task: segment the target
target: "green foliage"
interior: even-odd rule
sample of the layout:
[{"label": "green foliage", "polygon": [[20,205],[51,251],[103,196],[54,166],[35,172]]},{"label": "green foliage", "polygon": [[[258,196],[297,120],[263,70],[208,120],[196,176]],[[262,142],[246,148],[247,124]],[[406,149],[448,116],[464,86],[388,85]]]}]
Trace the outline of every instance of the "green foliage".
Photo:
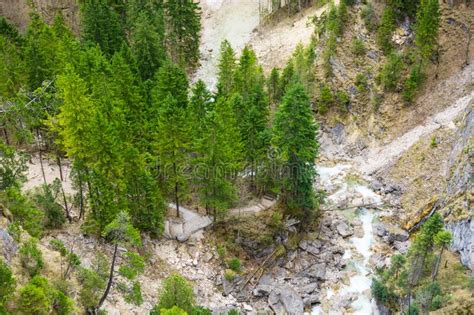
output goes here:
[{"label": "green foliage", "polygon": [[84,41],[93,45],[97,44],[106,55],[111,56],[120,49],[125,40],[125,36],[124,27],[117,12],[109,5],[107,0],[99,0],[97,1],[83,1],[81,5],[82,29],[82,36]]},{"label": "green foliage", "polygon": [[380,24],[377,31],[376,43],[380,48],[386,55],[390,53],[393,48],[393,44],[391,39],[392,35],[395,30],[396,26],[395,14],[393,10],[389,5],[384,9]]},{"label": "green foliage", "polygon": [[135,305],[141,305],[143,302],[143,298],[141,292],[141,287],[139,282],[135,281],[129,288],[125,283],[119,283],[119,288],[124,294],[124,300],[128,303],[132,303]]},{"label": "green foliage", "polygon": [[334,97],[332,92],[329,86],[327,85],[322,85],[320,88],[320,94],[317,100],[317,108],[319,113],[323,115],[327,113],[332,106],[334,102]]},{"label": "green foliage", "polygon": [[408,103],[412,102],[418,89],[421,84],[423,79],[423,75],[420,70],[420,67],[413,67],[410,72],[409,77],[405,80],[404,84],[403,95],[404,100]]},{"label": "green foliage", "polygon": [[228,315],[240,315],[241,313],[236,309],[232,309],[228,311],[227,314]]},{"label": "green foliage", "polygon": [[26,154],[14,152],[16,151],[13,148],[5,144],[0,139],[0,191],[6,190],[11,187],[15,187],[19,188],[26,179],[25,173],[28,168],[26,164],[28,158]]},{"label": "green foliage", "polygon": [[225,258],[227,254],[227,251],[225,246],[221,245],[217,246],[217,251],[219,258],[223,261]]},{"label": "green foliage", "polygon": [[212,311],[209,309],[201,306],[198,306],[194,307],[190,314],[191,315],[212,315]]},{"label": "green foliage", "polygon": [[355,85],[359,93],[363,93],[366,92],[368,84],[367,76],[363,73],[358,73],[356,76],[355,81]]},{"label": "green foliage", "polygon": [[61,228],[65,221],[66,220],[62,206],[55,200],[60,192],[61,186],[60,188],[61,182],[56,181],[51,184],[43,184],[42,191],[37,192],[34,196],[34,201],[38,208],[42,210],[45,214],[45,227],[53,229]]},{"label": "green foliage", "polygon": [[[159,313],[161,315],[186,315],[189,313],[176,306],[171,307],[173,308],[165,309],[161,309]],[[154,314],[153,310],[151,314],[154,315],[155,313]]]},{"label": "green foliage", "polygon": [[32,277],[40,273],[44,266],[44,262],[42,253],[38,246],[38,242],[36,238],[31,238],[25,242],[20,248],[19,252],[20,256],[20,260],[23,267],[28,273]]},{"label": "green foliage", "polygon": [[317,200],[312,184],[316,173],[313,166],[318,153],[319,144],[316,139],[318,127],[315,123],[309,98],[302,84],[298,82],[289,87],[276,113],[273,128],[273,134],[272,143],[276,149],[278,162],[282,167],[282,171],[279,181],[281,191],[280,200],[286,212],[299,218],[304,222],[311,222],[315,217],[317,205]]},{"label": "green foliage", "polygon": [[269,96],[270,102],[274,104],[279,101],[281,97],[280,82],[280,72],[277,68],[273,68],[267,80],[267,89]]},{"label": "green foliage", "polygon": [[11,270],[9,266],[0,258],[0,314],[6,314],[6,304],[10,299],[15,289],[16,282]]},{"label": "green foliage", "polygon": [[355,36],[352,40],[351,45],[351,50],[353,54],[357,56],[361,56],[365,54],[366,51],[365,46],[363,40],[360,39],[356,37]]},{"label": "green foliage", "polygon": [[224,273],[224,277],[227,281],[232,282],[235,278],[236,276],[236,272],[234,270],[230,269],[226,269]]},{"label": "green foliage", "polygon": [[387,5],[391,7],[394,11],[396,11],[399,17],[401,17],[405,15],[407,15],[412,18],[414,17],[417,11],[417,9],[420,3],[420,0],[387,0]]},{"label": "green foliage", "polygon": [[421,1],[421,5],[417,13],[417,20],[415,32],[415,43],[423,60],[428,60],[432,55],[436,49],[437,42],[439,30],[440,18],[440,14],[439,1],[435,0],[427,0],[425,1]]},{"label": "green foliage", "polygon": [[201,27],[201,12],[198,3],[191,0],[169,0],[164,3],[168,26],[167,35],[167,44],[172,60],[177,63],[183,65],[187,64],[193,66],[197,63],[199,56],[200,31]]},{"label": "green foliage", "polygon": [[335,97],[336,101],[339,106],[340,109],[344,112],[348,111],[348,108],[350,104],[350,98],[346,91],[340,90],[341,91],[337,91]]},{"label": "green foliage", "polygon": [[143,259],[139,254],[132,252],[128,252],[124,254],[125,264],[120,266],[119,271],[120,274],[126,278],[132,280],[134,279],[140,274],[144,271],[145,264]]},{"label": "green foliage", "polygon": [[161,311],[163,309],[169,309],[175,306],[183,310],[188,313],[191,313],[195,305],[194,298],[193,290],[191,286],[186,279],[181,276],[177,274],[173,274],[166,278],[163,282],[162,288],[159,294],[158,299],[158,304],[155,305],[151,313],[152,314],[162,314]]},{"label": "green foliage", "polygon": [[239,271],[241,267],[241,260],[235,257],[228,261],[228,266],[231,270],[235,271]]},{"label": "green foliage", "polygon": [[376,279],[372,280],[371,288],[371,292],[373,297],[378,301],[380,301],[385,304],[389,303],[393,297],[393,293],[389,292],[388,288],[384,286],[385,285]]},{"label": "green foliage", "polygon": [[361,13],[361,17],[367,30],[370,32],[372,32],[377,29],[377,21],[375,12],[371,2],[370,2],[362,6]]},{"label": "green foliage", "polygon": [[220,50],[220,57],[218,67],[218,84],[217,82],[218,95],[228,95],[231,91],[233,86],[234,74],[236,67],[236,58],[235,53],[230,44],[226,39],[221,43]]},{"label": "green foliage", "polygon": [[78,278],[81,284],[81,289],[79,295],[79,299],[82,305],[87,309],[95,307],[100,299],[100,295],[105,288],[108,275],[107,270],[107,262],[106,257],[102,254],[96,255],[96,257],[91,268],[87,269],[83,268],[79,270]]},{"label": "green foliage", "polygon": [[81,263],[79,256],[76,255],[72,250],[68,250],[62,241],[58,239],[53,239],[50,241],[50,245],[54,250],[59,252],[61,256],[61,265],[63,265],[63,260],[64,258],[67,265],[62,276],[63,279],[67,279],[69,272],[79,267]]},{"label": "green foliage", "polygon": [[383,66],[380,73],[380,81],[385,90],[390,91],[394,91],[397,87],[401,77],[404,66],[402,59],[397,53],[392,53],[388,56],[387,60]]},{"label": "green foliage", "polygon": [[75,306],[73,300],[60,291],[54,288],[49,284],[47,279],[39,276],[32,278],[30,282],[20,289],[19,296],[15,304],[15,313],[22,314],[54,314],[63,315],[72,314]]}]

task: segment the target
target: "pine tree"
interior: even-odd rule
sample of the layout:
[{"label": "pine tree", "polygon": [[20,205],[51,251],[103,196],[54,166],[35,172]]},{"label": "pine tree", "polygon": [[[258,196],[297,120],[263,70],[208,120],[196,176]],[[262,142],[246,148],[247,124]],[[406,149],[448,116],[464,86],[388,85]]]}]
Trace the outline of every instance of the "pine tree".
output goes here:
[{"label": "pine tree", "polygon": [[440,19],[440,14],[439,1],[435,0],[422,0],[417,15],[417,19],[415,35],[415,43],[420,53],[422,60],[427,61],[433,54],[436,48],[438,36]]},{"label": "pine tree", "polygon": [[319,147],[316,137],[318,128],[314,120],[309,98],[303,86],[300,82],[296,82],[289,86],[276,114],[273,129],[273,137],[272,142],[278,153],[278,157],[282,170],[280,175],[281,189],[280,202],[284,207],[286,212],[299,218],[304,222],[310,222],[314,218],[316,213],[317,201],[313,187],[313,184],[316,173],[314,166],[315,160],[317,156]]},{"label": "pine tree", "polygon": [[177,208],[177,215],[179,216],[180,201],[187,187],[186,175],[184,171],[189,164],[190,138],[188,115],[188,84],[185,73],[177,65],[169,64],[159,69],[157,73],[156,84],[153,93],[154,100],[153,101],[157,119],[156,124],[157,129],[155,137],[154,148],[159,161],[161,176],[163,182],[164,190],[168,195],[172,196]]},{"label": "pine tree", "polygon": [[395,31],[396,25],[395,15],[391,7],[388,6],[384,9],[380,25],[377,31],[377,36],[376,40],[377,44],[384,53],[384,54],[388,54],[393,48],[393,44],[391,39],[392,37],[392,33]]},{"label": "pine tree", "polygon": [[[131,223],[130,217],[126,212],[122,211],[117,214],[116,218],[105,227],[103,234],[103,236],[109,239],[114,244],[114,248],[107,285],[103,294],[94,310],[90,310],[94,313],[97,313],[102,306],[109,293],[114,281],[115,266],[120,257],[120,253],[117,248],[120,246],[137,247],[141,246],[141,239],[139,231],[135,229]],[[119,270],[122,275],[132,280],[141,272],[143,271],[143,262],[138,255],[127,251],[128,257],[136,258],[134,262],[127,267],[127,271],[125,274],[122,266]]]},{"label": "pine tree", "polygon": [[167,30],[166,35],[168,50],[173,61],[181,65],[194,66],[197,62],[199,58],[199,52],[200,34],[201,26],[200,22],[201,14],[200,8],[198,4],[192,0],[169,0],[165,2],[165,11],[167,19]]},{"label": "pine tree", "polygon": [[134,56],[137,61],[138,67],[142,80],[147,80],[152,78],[158,68],[163,64],[166,57],[165,49],[163,43],[163,34],[158,33],[155,29],[156,28],[151,19],[144,11],[137,18],[135,23],[132,28],[131,45]]},{"label": "pine tree", "polygon": [[453,238],[451,233],[450,232],[443,229],[436,234],[434,238],[435,243],[440,249],[440,251],[433,270],[432,275],[432,281],[435,281],[439,270],[439,267],[441,263],[441,259],[445,248],[449,246]]},{"label": "pine tree", "polygon": [[82,36],[84,41],[93,45],[98,44],[102,51],[108,56],[112,56],[115,52],[119,51],[125,39],[124,26],[121,21],[120,15],[109,5],[107,0],[97,0],[95,1],[85,1],[81,4],[82,30]]},{"label": "pine tree", "polygon": [[237,173],[241,170],[242,153],[242,145],[240,139],[240,135],[232,109],[231,100],[226,100],[222,98],[216,101],[215,108],[209,110],[205,118],[203,133],[197,144],[197,148],[198,156],[195,160],[194,173],[196,183],[199,188],[200,200],[201,204],[205,207],[208,214],[214,214],[214,220],[221,219],[236,197],[235,178]]},{"label": "pine tree", "polygon": [[280,99],[281,94],[280,87],[280,73],[278,69],[277,68],[273,68],[268,78],[267,83],[267,89],[269,96],[270,102],[273,104],[277,103]]},{"label": "pine tree", "polygon": [[234,82],[234,74],[236,67],[236,60],[235,53],[230,44],[226,39],[221,43],[220,50],[220,55],[218,69],[218,84],[217,82],[218,95],[228,95],[232,90]]},{"label": "pine tree", "polygon": [[56,69],[55,50],[56,40],[53,32],[49,26],[45,24],[37,13],[33,13],[31,17],[31,21],[26,34],[26,41],[24,51],[25,54],[26,68],[28,72],[28,85],[31,91],[41,87],[44,80],[52,80]]},{"label": "pine tree", "polygon": [[190,130],[192,134],[193,144],[195,144],[202,135],[202,132],[204,127],[205,119],[207,112],[211,110],[212,104],[212,95],[207,88],[205,84],[202,80],[198,80],[194,86],[192,90],[192,95],[189,104],[189,120],[191,125]]}]

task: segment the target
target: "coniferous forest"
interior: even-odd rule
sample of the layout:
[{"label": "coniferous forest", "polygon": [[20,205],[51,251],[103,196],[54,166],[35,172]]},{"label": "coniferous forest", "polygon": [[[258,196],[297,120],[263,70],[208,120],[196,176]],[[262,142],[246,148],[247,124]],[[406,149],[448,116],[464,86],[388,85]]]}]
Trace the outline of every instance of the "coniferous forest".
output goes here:
[{"label": "coniferous forest", "polygon": [[[398,159],[413,146],[399,150],[395,139],[410,133],[405,123],[416,115],[430,114],[426,107],[415,108],[434,90],[439,74],[443,79],[443,53],[458,46],[441,47],[446,43],[442,12],[452,13],[436,0],[408,1],[283,1],[258,3],[258,33],[289,19],[289,37],[298,18],[317,8],[305,24],[312,29],[309,41],[296,45],[284,64],[259,63],[263,48],[253,42],[234,48],[230,37],[221,41],[216,55],[216,86],[207,84],[195,74],[208,60],[202,57],[204,23],[213,16],[202,10],[207,1],[179,0],[76,0],[80,29],[73,28],[69,17],[57,10],[48,16],[38,1],[28,1],[29,18],[25,29],[0,14],[0,239],[0,314],[82,314],[131,313],[135,306],[152,314],[285,314],[374,313],[426,314],[444,307],[459,307],[453,294],[472,294],[472,275],[454,258],[457,252],[465,266],[464,249],[456,248],[457,223],[473,213],[458,198],[469,199],[469,183],[460,187],[459,166],[471,150],[465,134],[436,135],[436,129],[414,135],[413,148],[430,150],[425,158],[410,152],[403,160],[416,173],[428,168],[409,161],[432,164],[431,156],[441,155],[452,171],[443,177],[443,190],[437,186],[424,204],[404,197],[421,177],[431,181],[431,176],[421,174],[405,186],[399,184],[411,176],[399,171]],[[219,289],[220,306],[199,283],[202,279],[186,272],[194,267]],[[157,256],[155,249],[164,244],[180,253],[175,260]],[[160,272],[157,296],[150,300],[142,293],[155,277]],[[41,185],[31,188],[33,165],[39,165]],[[457,120],[456,128],[470,128],[468,114]],[[344,287],[330,305],[334,287],[329,281]],[[180,263],[182,247],[189,251],[190,261]],[[449,281],[448,264],[455,270],[456,283]],[[442,155],[461,147],[457,158]],[[200,269],[202,264],[214,272],[212,278]],[[86,256],[83,243],[95,245]],[[58,170],[57,178],[49,180],[51,169]],[[404,211],[416,203],[417,213]],[[418,143],[431,134],[428,145]],[[415,117],[420,127],[426,117]]]}]

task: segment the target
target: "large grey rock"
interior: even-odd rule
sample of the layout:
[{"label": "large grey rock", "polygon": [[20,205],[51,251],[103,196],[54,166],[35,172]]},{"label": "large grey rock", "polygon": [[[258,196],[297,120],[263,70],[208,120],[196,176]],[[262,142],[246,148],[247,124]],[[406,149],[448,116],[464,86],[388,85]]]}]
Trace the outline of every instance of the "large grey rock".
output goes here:
[{"label": "large grey rock", "polygon": [[306,274],[310,277],[314,278],[318,280],[322,280],[322,281],[326,280],[326,265],[322,263],[318,263],[311,266],[306,272]]},{"label": "large grey rock", "polygon": [[321,300],[319,296],[319,293],[314,293],[310,295],[303,298],[303,302],[305,307],[309,307],[310,306],[321,302]]},{"label": "large grey rock", "polygon": [[346,222],[342,221],[341,221],[336,224],[336,229],[339,234],[340,235],[345,238],[346,237],[353,235],[354,231],[353,230]]},{"label": "large grey rock", "polygon": [[277,314],[299,315],[303,314],[304,310],[304,304],[302,299],[300,296],[291,286],[285,284],[275,288],[271,293],[268,299],[269,305],[273,311]]},{"label": "large grey rock", "polygon": [[469,268],[474,271],[474,219],[467,219],[465,220],[454,221],[446,223],[446,228],[452,233],[453,237],[451,248],[452,249],[459,252],[461,261],[462,265],[463,264]]},{"label": "large grey rock", "polygon": [[9,263],[11,263],[11,259],[15,256],[16,253],[18,248],[18,244],[15,241],[6,230],[0,228],[0,255]]}]

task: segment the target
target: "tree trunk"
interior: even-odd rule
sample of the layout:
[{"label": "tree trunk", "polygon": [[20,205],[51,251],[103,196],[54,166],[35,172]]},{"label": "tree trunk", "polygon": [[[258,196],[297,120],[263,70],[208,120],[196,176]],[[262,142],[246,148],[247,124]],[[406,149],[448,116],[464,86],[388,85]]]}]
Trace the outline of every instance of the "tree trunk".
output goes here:
[{"label": "tree trunk", "polygon": [[44,182],[44,184],[47,184],[47,182],[44,169],[43,162],[42,150],[40,142],[40,133],[38,127],[36,130],[37,141],[37,145],[39,152],[39,158],[42,175]]},{"label": "tree trunk", "polygon": [[173,167],[175,179],[175,188],[174,186],[175,194],[175,201],[176,205],[177,215],[178,219],[180,217],[179,200],[179,195],[178,197],[179,191],[179,185],[177,179],[177,172],[176,163],[173,163]]},{"label": "tree trunk", "polygon": [[113,281],[113,277],[115,264],[117,256],[118,246],[118,244],[115,244],[114,252],[113,256],[110,270],[109,277],[106,289],[99,302],[96,308],[95,307],[96,312],[100,309],[107,297],[111,288]]},{"label": "tree trunk", "polygon": [[444,246],[442,246],[437,260],[435,266],[435,267],[432,274],[432,281],[433,283],[436,279],[439,270],[440,262],[441,264],[442,255],[444,250]]},{"label": "tree trunk", "polygon": [[66,218],[68,219],[69,223],[72,223],[72,217],[71,217],[67,201],[64,189],[62,183],[62,181],[60,186],[63,199],[65,209],[66,213]]},{"label": "tree trunk", "polygon": [[57,164],[59,168],[60,180],[63,181],[64,181],[63,173],[62,168],[61,159],[58,153],[56,157],[57,161]]},{"label": "tree trunk", "polygon": [[83,219],[84,217],[84,208],[83,191],[83,185],[81,175],[78,176],[79,182],[79,206],[80,208],[79,219]]}]

